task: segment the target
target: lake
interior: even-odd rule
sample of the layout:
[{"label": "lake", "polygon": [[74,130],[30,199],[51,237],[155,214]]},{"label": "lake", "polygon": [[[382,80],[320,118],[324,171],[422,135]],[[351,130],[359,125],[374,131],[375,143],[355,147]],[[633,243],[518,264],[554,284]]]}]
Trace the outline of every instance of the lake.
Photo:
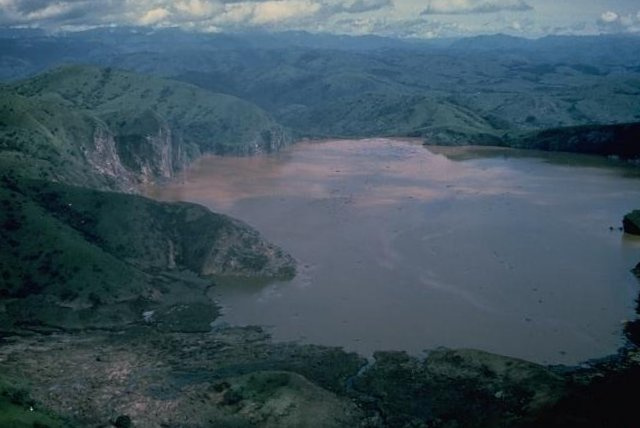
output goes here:
[{"label": "lake", "polygon": [[640,260],[640,241],[618,231],[623,215],[640,205],[640,179],[624,175],[622,170],[583,156],[545,154],[538,157],[512,150],[430,149],[416,142],[388,139],[301,142],[279,153],[249,157],[204,156],[172,182],[148,190],[148,195],[162,200],[195,202],[245,221],[294,256],[299,262],[298,275],[292,281],[261,284],[248,281],[222,281],[211,293],[223,308],[222,322],[239,325],[254,324],[266,326],[275,339],[344,347],[368,356],[375,350],[404,350],[417,355],[435,347],[474,348],[548,364],[572,364],[610,354],[623,344],[623,321],[634,318],[634,300],[638,294],[638,282],[629,270]]}]

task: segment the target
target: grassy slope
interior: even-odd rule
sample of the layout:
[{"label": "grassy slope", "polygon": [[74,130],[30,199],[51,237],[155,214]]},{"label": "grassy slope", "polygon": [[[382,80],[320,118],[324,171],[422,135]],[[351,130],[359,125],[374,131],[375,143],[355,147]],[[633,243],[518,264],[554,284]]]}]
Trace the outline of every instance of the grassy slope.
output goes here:
[{"label": "grassy slope", "polygon": [[17,94],[12,88],[4,87],[0,89],[0,164],[4,171],[36,178],[85,184],[92,187],[107,186],[106,182],[95,174],[87,164],[82,153],[82,147],[91,143],[96,127],[104,126],[98,118],[91,114],[76,109],[72,103],[52,94],[45,94],[40,97],[27,97]]},{"label": "grassy slope", "polygon": [[63,419],[49,411],[43,408],[30,396],[28,385],[22,381],[3,373],[0,377],[0,426],[10,428],[58,428],[74,426],[69,420]]},{"label": "grassy slope", "polygon": [[213,93],[188,84],[132,73],[88,66],[70,66],[57,69],[15,85],[16,91],[22,95],[35,96],[52,93],[72,102],[78,108],[90,110],[100,116],[108,118],[108,122],[116,129],[127,125],[127,118],[149,110],[161,116],[173,127],[179,130],[185,142],[197,145],[202,151],[231,150],[236,146],[246,145],[260,138],[260,133],[278,127],[265,112],[250,103],[228,95]]},{"label": "grassy slope", "polygon": [[[215,92],[234,95],[263,107],[280,122],[307,136],[421,135],[440,143],[490,142],[505,131],[529,131],[593,124],[629,123],[640,120],[640,70],[637,59],[640,45],[635,37],[565,37],[530,40],[492,36],[437,43],[406,43],[398,41],[358,41],[349,37],[322,41],[323,36],[297,35],[293,43],[283,34],[279,41],[266,34],[244,36],[190,34],[175,30],[148,32],[114,31],[109,29],[56,37],[21,37],[1,40],[0,76],[27,75],[65,61],[109,65],[183,80]],[[87,97],[90,103],[107,101],[99,89]],[[136,97],[145,94],[147,82],[140,82],[140,90],[131,88]],[[160,98],[153,87],[144,102]],[[80,87],[67,91],[74,96],[86,90]],[[21,64],[31,71],[20,72]],[[59,72],[54,79],[64,80]]]},{"label": "grassy slope", "polygon": [[[97,136],[114,137],[118,157],[132,174],[140,174],[148,164],[163,162],[170,166],[151,168],[151,174],[168,174],[167,169],[175,169],[204,152],[241,153],[274,149],[288,141],[288,135],[264,111],[253,105],[232,96],[217,94],[188,84],[113,70],[84,66],[71,66],[58,69],[0,89],[0,164],[4,170],[11,170],[30,177],[67,182],[91,187],[118,188],[111,180],[93,170],[87,161],[87,153],[97,150],[95,140]],[[148,136],[157,137],[161,143],[149,142]],[[165,156],[172,162],[159,158]]]},{"label": "grassy slope", "polygon": [[[146,168],[153,179],[176,165],[169,160],[172,150],[181,151],[186,159],[202,151],[248,150],[251,145],[265,142],[266,134],[282,132],[261,109],[233,97],[210,93],[191,85],[90,67],[65,67],[1,89],[0,114],[0,206],[0,330],[75,328],[95,327],[112,328],[142,321],[142,310],[156,310],[154,322],[185,330],[209,329],[208,323],[218,315],[214,304],[203,296],[210,282],[198,277],[213,274],[270,277],[290,276],[294,271],[294,261],[244,224],[195,205],[158,203],[141,197],[86,189],[122,188],[122,183]],[[178,304],[185,305],[179,318],[172,309]]]},{"label": "grassy slope", "polygon": [[159,64],[153,71],[172,76],[210,89],[240,96],[266,108],[282,123],[310,136],[376,135],[424,135],[442,142],[458,143],[479,137],[482,143],[489,136],[515,130],[537,130],[578,125],[623,123],[638,120],[640,85],[637,71],[621,73],[607,63],[594,66],[548,59],[524,52],[507,55],[436,51],[386,50],[352,52],[315,49],[280,49],[269,51],[246,50],[240,51],[231,50],[212,53],[191,51],[168,57],[160,52],[118,56],[118,62],[127,68],[151,70],[151,64]]},{"label": "grassy slope", "polygon": [[[196,274],[218,274],[271,277],[287,276],[293,273],[293,261],[279,250],[263,241],[255,231],[228,217],[212,213],[198,205],[160,203],[136,196],[95,191],[47,182],[17,179],[3,176],[0,185],[0,274],[2,278],[0,289],[0,330],[101,327],[117,327],[141,321],[142,311],[157,309],[161,311],[179,303],[194,304],[207,300],[203,296],[210,282],[198,278]],[[190,310],[208,314],[197,329],[206,328],[215,315],[215,310],[193,304]]]}]

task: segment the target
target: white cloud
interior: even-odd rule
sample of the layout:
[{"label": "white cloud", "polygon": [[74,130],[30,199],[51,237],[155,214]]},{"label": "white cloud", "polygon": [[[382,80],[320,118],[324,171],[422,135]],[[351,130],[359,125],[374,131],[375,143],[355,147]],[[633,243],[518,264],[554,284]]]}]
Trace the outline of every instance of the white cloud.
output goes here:
[{"label": "white cloud", "polygon": [[360,13],[378,10],[386,7],[393,6],[393,2],[390,0],[356,0],[348,2],[336,4],[333,8],[338,12],[356,13]]},{"label": "white cloud", "polygon": [[597,23],[600,32],[615,33],[636,33],[640,32],[640,12],[636,13],[629,13],[628,11],[624,13],[609,10],[601,14]]},{"label": "white cloud", "polygon": [[[217,31],[263,28],[274,30],[300,30],[413,37],[456,36],[502,32],[530,36],[539,36],[547,34],[589,34],[639,31],[640,17],[637,0],[580,0],[580,7],[576,8],[576,2],[557,0],[0,0],[0,26],[33,26],[53,30],[67,30],[91,28],[97,26],[116,25],[179,26],[188,30]],[[522,13],[531,10],[534,5],[535,13]]]},{"label": "white cloud", "polygon": [[155,8],[150,10],[145,13],[139,18],[138,22],[143,25],[148,25],[155,24],[167,18],[170,14],[168,10],[160,7],[161,8]]},{"label": "white cloud", "polygon": [[321,8],[321,4],[308,0],[273,0],[256,3],[254,7],[253,16],[251,21],[256,24],[268,24],[290,20],[296,18],[301,18],[311,16],[318,12]]},{"label": "white cloud", "polygon": [[217,8],[212,2],[200,0],[187,0],[175,2],[175,6],[176,10],[182,13],[194,16],[195,17],[207,17],[211,15]]},{"label": "white cloud", "polygon": [[252,17],[254,12],[254,5],[246,3],[241,3],[237,4],[232,4],[225,7],[222,13],[214,17],[215,24],[222,25],[226,23],[231,24],[236,24],[249,21]]},{"label": "white cloud", "polygon": [[632,15],[624,15],[619,17],[620,24],[625,27],[629,27],[633,25],[635,22],[635,17]]},{"label": "white cloud", "polygon": [[503,11],[526,11],[534,9],[528,3],[523,0],[431,0],[428,4],[427,8],[422,11],[422,15],[457,14],[493,13]]},{"label": "white cloud", "polygon": [[601,21],[605,23],[612,23],[618,20],[619,19],[619,15],[615,12],[611,11],[607,11],[603,13],[602,13],[600,17]]}]

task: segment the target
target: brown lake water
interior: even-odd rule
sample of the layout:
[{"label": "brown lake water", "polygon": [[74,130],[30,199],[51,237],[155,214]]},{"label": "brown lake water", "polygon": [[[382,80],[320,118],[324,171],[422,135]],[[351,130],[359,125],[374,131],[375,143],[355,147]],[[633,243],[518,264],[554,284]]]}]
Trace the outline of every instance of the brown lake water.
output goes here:
[{"label": "brown lake water", "polygon": [[[640,259],[640,242],[617,230],[625,213],[640,206],[640,179],[625,177],[619,170],[586,164],[579,157],[571,166],[553,163],[554,154],[541,158],[512,156],[519,152],[501,151],[495,156],[455,161],[413,142],[386,139],[369,139],[297,144],[277,154],[241,158],[208,156],[201,159],[171,184],[148,190],[157,199],[191,201],[244,220],[299,260],[299,273],[292,281],[267,284],[227,283],[214,288],[213,296],[223,307],[223,323],[266,325],[275,339],[339,346],[368,355],[377,350],[405,350],[415,355],[436,347],[475,348],[543,363],[576,363],[610,354],[623,344],[622,321],[634,318],[634,300],[638,293],[638,282],[629,271]],[[566,162],[568,155],[556,156]]]}]

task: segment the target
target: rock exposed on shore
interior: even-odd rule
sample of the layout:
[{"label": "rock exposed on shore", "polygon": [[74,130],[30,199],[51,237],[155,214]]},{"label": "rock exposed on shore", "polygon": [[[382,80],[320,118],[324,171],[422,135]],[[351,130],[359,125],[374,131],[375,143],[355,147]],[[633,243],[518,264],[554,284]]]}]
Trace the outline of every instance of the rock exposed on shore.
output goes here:
[{"label": "rock exposed on shore", "polygon": [[626,233],[636,235],[640,235],[640,210],[635,210],[626,215],[623,219],[623,228]]}]

